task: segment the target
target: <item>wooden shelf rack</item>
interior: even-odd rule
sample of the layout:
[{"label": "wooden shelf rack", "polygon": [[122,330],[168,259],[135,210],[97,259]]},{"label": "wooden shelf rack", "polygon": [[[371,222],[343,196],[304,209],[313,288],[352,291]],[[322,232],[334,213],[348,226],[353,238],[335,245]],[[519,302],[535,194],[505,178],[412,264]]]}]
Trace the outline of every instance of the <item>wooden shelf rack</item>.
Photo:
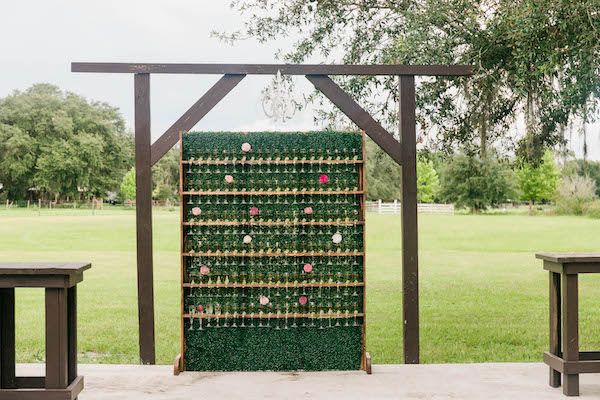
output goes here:
[{"label": "wooden shelf rack", "polygon": [[[365,235],[365,206],[366,202],[365,179],[365,135],[362,131],[362,153],[359,159],[322,159],[282,157],[278,159],[256,159],[256,154],[239,155],[235,160],[231,154],[225,154],[223,159],[183,159],[183,134],[180,134],[180,194],[181,226],[181,356],[177,362],[177,370],[186,371],[186,330],[197,319],[208,321],[220,319],[266,320],[289,319],[335,320],[360,318],[359,325],[351,322],[341,326],[361,326],[361,368],[366,369],[368,364],[366,352],[365,319],[365,255],[364,251]],[[215,226],[264,226],[268,227],[327,226],[361,227],[362,247],[356,251],[295,251],[227,251],[187,252],[185,247],[186,239],[193,227],[211,227]],[[362,259],[348,267],[356,271],[362,269],[360,281],[347,281],[346,275],[340,282],[320,281],[303,281],[275,282],[263,281],[242,283],[241,278],[236,277],[236,283],[231,282],[232,277],[220,273],[220,283],[190,283],[186,267],[194,257],[210,258],[245,257],[300,257],[315,258],[318,266],[319,258],[334,257],[361,257]],[[202,289],[250,289],[254,288],[279,290],[305,288],[312,288],[311,293],[320,288],[343,290],[359,304],[358,313],[350,312],[312,312],[307,305],[298,305],[302,312],[275,312],[275,303],[279,303],[282,298],[271,296],[270,312],[205,313],[189,313],[188,305],[195,307],[191,299],[203,298]],[[195,196],[203,197],[216,196],[237,196],[247,200],[246,206],[250,207],[254,199],[263,196],[316,196],[312,201],[316,204],[337,205],[326,203],[326,196],[357,196],[353,202],[339,206],[352,207],[352,219],[336,220],[277,220],[278,215],[274,214],[272,219],[261,220],[261,216],[252,218],[247,215],[236,215],[239,220],[217,220],[204,216],[188,216],[189,207],[202,207],[208,205],[192,202]],[[186,180],[191,178],[191,173],[197,179],[217,173],[210,168],[203,169],[203,166],[220,165],[246,166],[275,165],[291,165],[353,165],[342,173],[357,174],[357,183],[346,180],[335,186],[335,180],[322,190],[316,185],[311,184],[309,189],[303,188],[296,189],[281,185],[269,190],[244,189],[247,182],[237,183],[222,187],[226,190],[195,190],[185,186]],[[253,168],[239,168],[234,174],[253,175]],[[279,168],[275,173],[295,174],[303,172]],[[219,201],[215,204],[221,208],[232,207]],[[349,288],[359,295],[349,295]],[[204,262],[212,268],[211,259]],[[189,187],[194,188],[202,187],[200,183]],[[344,268],[342,264],[336,263],[337,268]],[[341,248],[353,247],[342,244]],[[341,189],[347,185],[353,187]],[[288,217],[282,213],[281,218]]]}]

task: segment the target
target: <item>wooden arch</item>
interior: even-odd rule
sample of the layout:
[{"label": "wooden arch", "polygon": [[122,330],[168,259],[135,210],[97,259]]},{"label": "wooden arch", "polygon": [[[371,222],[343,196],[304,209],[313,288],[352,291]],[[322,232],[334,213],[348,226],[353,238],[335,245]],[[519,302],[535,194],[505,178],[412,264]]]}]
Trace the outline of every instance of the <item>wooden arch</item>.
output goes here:
[{"label": "wooden arch", "polygon": [[[285,75],[304,75],[320,91],[402,167],[402,271],[403,293],[403,345],[405,363],[419,363],[419,316],[416,146],[415,91],[415,76],[466,76],[472,74],[472,67],[463,65],[337,65],[327,64],[305,65],[283,64],[155,64],[74,62],[71,66],[71,72],[108,73],[134,73],[135,120],[136,213],[138,304],[140,360],[145,364],[155,364],[155,339],[153,279],[151,167],[177,143],[179,131],[189,131],[247,75],[275,75],[279,71]],[[221,78],[152,144],[151,139],[150,88],[150,74],[220,74]],[[399,77],[399,119],[401,141],[399,142],[328,76],[331,75],[394,75]]]}]

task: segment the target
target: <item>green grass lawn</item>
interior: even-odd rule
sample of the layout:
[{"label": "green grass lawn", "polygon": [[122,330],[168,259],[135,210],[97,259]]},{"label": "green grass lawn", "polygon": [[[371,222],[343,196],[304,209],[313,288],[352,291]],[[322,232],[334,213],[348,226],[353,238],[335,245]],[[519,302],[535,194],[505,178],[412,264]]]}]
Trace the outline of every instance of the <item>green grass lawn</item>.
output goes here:
[{"label": "green grass lawn", "polygon": [[[579,217],[507,215],[420,215],[421,355],[424,363],[503,361],[540,361],[542,353],[547,346],[547,309],[548,277],[534,257],[535,251],[600,251],[600,221]],[[94,267],[87,272],[79,291],[79,345],[81,362],[112,363],[138,363],[138,355],[134,211],[112,209],[93,213],[89,210],[45,210],[41,212],[22,210],[0,210],[0,261],[42,260],[47,261],[91,261]],[[367,223],[367,347],[376,363],[402,363],[401,275],[400,216],[369,215]],[[179,300],[178,211],[154,211],[154,226],[157,362],[170,365],[178,351],[179,335],[178,314]],[[42,322],[44,310],[41,290],[17,290],[17,325],[18,361],[23,362],[41,362],[44,356]],[[600,276],[584,276],[580,282],[581,299],[580,328],[582,349],[600,349]]]}]

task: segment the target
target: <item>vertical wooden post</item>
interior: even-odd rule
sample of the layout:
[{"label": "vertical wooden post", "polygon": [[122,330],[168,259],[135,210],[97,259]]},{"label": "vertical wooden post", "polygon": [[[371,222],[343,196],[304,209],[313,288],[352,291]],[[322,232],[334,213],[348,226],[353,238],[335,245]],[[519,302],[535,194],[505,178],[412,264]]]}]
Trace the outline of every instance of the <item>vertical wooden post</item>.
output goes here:
[{"label": "vertical wooden post", "polygon": [[150,75],[146,73],[136,73],[134,79],[135,101],[135,154],[136,176],[136,217],[137,251],[138,308],[139,324],[139,336],[140,356],[142,364],[155,364],[154,298],[153,293],[153,265],[152,242],[152,198],[151,161],[150,88]]},{"label": "vertical wooden post", "polygon": [[403,289],[403,328],[404,362],[408,364],[419,364],[419,302],[418,279],[418,237],[417,214],[417,186],[416,163],[416,127],[415,104],[415,76],[400,76],[399,91],[399,113],[402,159],[402,197],[401,208],[402,230],[402,267]]},{"label": "vertical wooden post", "polygon": [[68,385],[68,336],[67,303],[67,289],[61,288],[45,288],[46,332],[46,364],[45,389],[65,389]]},{"label": "vertical wooden post", "polygon": [[78,376],[77,365],[77,286],[67,289],[67,325],[68,333],[67,331],[68,339],[68,384],[72,383]]},{"label": "vertical wooden post", "polygon": [[[578,274],[569,274],[562,272],[562,302],[563,314],[562,323],[562,349],[564,362],[579,361],[579,343],[578,320]],[[567,396],[579,396],[579,374],[565,374],[563,376],[563,394]]]},{"label": "vertical wooden post", "polygon": [[11,389],[15,387],[15,292],[14,288],[2,288],[0,291],[0,388],[7,389]]},{"label": "vertical wooden post", "polygon": [[[561,358],[561,299],[561,275],[558,273],[550,271],[549,274],[549,352]],[[559,387],[561,383],[561,375],[559,371],[555,371],[551,366],[549,369],[549,383],[551,387]]]}]

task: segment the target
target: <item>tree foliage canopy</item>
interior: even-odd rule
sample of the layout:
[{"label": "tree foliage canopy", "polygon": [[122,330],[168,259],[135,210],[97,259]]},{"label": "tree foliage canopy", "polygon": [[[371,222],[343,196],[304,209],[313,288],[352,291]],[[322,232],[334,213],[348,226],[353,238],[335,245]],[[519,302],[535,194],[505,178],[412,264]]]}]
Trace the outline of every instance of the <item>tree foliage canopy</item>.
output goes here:
[{"label": "tree foliage canopy", "polygon": [[537,166],[527,162],[523,163],[516,172],[518,179],[519,187],[521,194],[521,199],[527,201],[531,204],[544,201],[549,201],[554,198],[558,184],[559,172],[554,159],[553,153],[547,150],[541,162]]},{"label": "tree foliage canopy", "polygon": [[367,200],[380,200],[389,201],[401,198],[401,167],[375,143],[371,140],[367,138],[366,145],[366,158],[367,162],[365,163],[367,180]]},{"label": "tree foliage canopy", "polygon": [[11,199],[27,199],[29,189],[36,188],[42,193],[56,197],[65,196],[76,197],[82,191],[88,196],[104,196],[107,192],[118,188],[122,178],[131,165],[133,157],[132,138],[126,131],[124,121],[118,110],[104,103],[90,102],[74,93],[63,93],[55,86],[48,84],[37,84],[22,92],[18,91],[0,100],[0,180]]},{"label": "tree foliage canopy", "polygon": [[[542,158],[543,149],[561,141],[560,129],[571,117],[578,116],[589,119],[600,95],[600,0],[400,0],[233,0],[231,5],[246,17],[244,30],[217,35],[231,41],[250,36],[262,42],[281,39],[297,33],[299,40],[289,49],[282,49],[278,55],[287,62],[397,63],[412,64],[469,64],[474,66],[475,75],[469,78],[424,79],[418,92],[419,120],[423,129],[451,149],[456,144],[460,144],[469,152],[479,151],[484,157],[491,142],[501,141],[509,148],[517,147],[521,156],[534,162]],[[344,87],[389,125],[396,120],[395,106],[397,85],[395,77],[338,77]],[[516,143],[507,134],[507,129],[519,114],[525,115],[527,130],[525,138]]]},{"label": "tree foliage canopy", "polygon": [[440,190],[440,184],[438,175],[431,160],[428,160],[423,157],[419,157],[417,161],[417,201],[420,203],[431,203],[436,200]]},{"label": "tree foliage canopy", "polygon": [[130,201],[136,199],[136,175],[135,168],[132,167],[123,177],[120,187],[120,196],[123,201]]},{"label": "tree foliage canopy", "polygon": [[453,203],[458,207],[464,207],[469,208],[471,212],[479,212],[512,199],[515,194],[514,183],[514,173],[505,163],[492,157],[482,158],[478,156],[469,156],[457,153],[447,164],[442,173],[442,191],[441,196],[447,201]]}]

